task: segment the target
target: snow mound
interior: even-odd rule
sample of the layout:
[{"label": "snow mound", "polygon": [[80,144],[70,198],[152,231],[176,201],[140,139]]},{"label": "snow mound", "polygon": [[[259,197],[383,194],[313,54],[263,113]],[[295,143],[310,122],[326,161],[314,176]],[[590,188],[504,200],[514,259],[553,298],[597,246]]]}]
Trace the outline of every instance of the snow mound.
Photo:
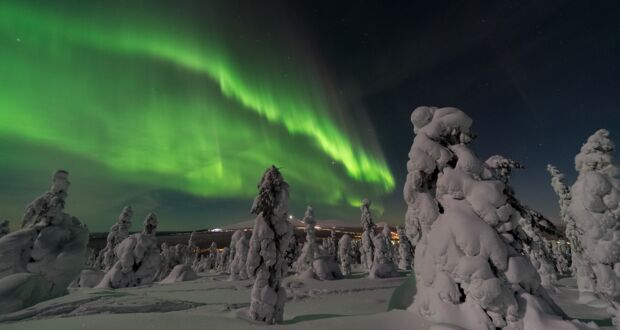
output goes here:
[{"label": "snow mound", "polygon": [[181,265],[176,265],[165,279],[158,283],[165,284],[169,284],[173,283],[186,281],[190,281],[194,280],[198,278],[198,276],[192,268],[192,267],[186,264],[179,264]]}]

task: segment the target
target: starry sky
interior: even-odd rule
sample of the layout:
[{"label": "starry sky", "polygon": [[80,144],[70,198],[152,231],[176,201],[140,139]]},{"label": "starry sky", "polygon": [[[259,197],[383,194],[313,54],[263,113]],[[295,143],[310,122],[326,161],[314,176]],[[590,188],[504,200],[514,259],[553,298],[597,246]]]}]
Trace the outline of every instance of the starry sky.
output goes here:
[{"label": "starry sky", "polygon": [[0,216],[18,225],[24,205],[48,189],[51,173],[59,167],[69,170],[72,183],[67,210],[87,224],[92,231],[106,231],[126,203],[134,206],[136,221],[152,210],[158,213],[162,230],[184,230],[215,227],[251,219],[249,210],[259,177],[267,166],[276,163],[291,186],[291,214],[301,216],[306,204],[313,204],[318,218],[358,222],[360,198],[371,197],[377,221],[402,224],[405,210],[402,194],[407,156],[414,135],[408,116],[417,105],[457,106],[472,116],[478,137],[473,146],[482,159],[497,153],[519,161],[527,167],[512,176],[517,196],[552,219],[557,219],[557,202],[544,167],[551,161],[574,180],[573,158],[586,138],[598,128],[608,128],[615,137],[620,127],[620,5],[613,2],[533,1],[474,2],[470,1],[424,2],[346,1],[88,1],[64,0],[60,1],[2,1],[0,9]]}]

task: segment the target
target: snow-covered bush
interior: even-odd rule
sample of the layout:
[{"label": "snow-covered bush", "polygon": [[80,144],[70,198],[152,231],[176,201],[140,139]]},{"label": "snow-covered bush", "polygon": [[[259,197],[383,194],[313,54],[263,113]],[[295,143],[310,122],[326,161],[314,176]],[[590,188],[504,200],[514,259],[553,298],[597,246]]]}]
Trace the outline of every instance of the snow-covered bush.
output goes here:
[{"label": "snow-covered bush", "polygon": [[518,221],[525,216],[512,206],[519,202],[507,194],[508,189],[502,179],[502,171],[481,161],[467,146],[471,139],[470,128],[472,121],[466,114],[455,108],[441,108],[419,107],[412,113],[412,120],[416,134],[407,166],[409,172],[404,193],[409,207],[407,215],[407,234],[416,244],[414,265],[417,293],[411,308],[429,320],[468,329],[497,329],[576,328],[577,324],[562,320],[565,316],[540,284],[540,278],[525,254]]},{"label": "snow-covered bush", "polygon": [[276,167],[272,166],[266,171],[258,185],[259,192],[252,206],[252,213],[257,215],[252,233],[246,266],[248,272],[255,280],[251,295],[251,302],[249,314],[252,319],[270,324],[281,322],[283,318],[284,305],[287,299],[285,290],[281,285],[281,281],[288,271],[284,256],[293,232],[293,227],[287,219],[288,207],[288,185],[284,180],[280,172]]},{"label": "snow-covered bush", "polygon": [[68,286],[78,275],[84,266],[86,255],[86,248],[88,241],[88,230],[78,219],[64,212],[65,200],[70,183],[68,179],[68,172],[59,170],[54,173],[52,186],[49,191],[28,205],[24,215],[23,228],[12,232],[0,238],[0,314],[10,312],[65,294]]},{"label": "snow-covered bush", "polygon": [[243,280],[248,279],[248,275],[246,270],[246,266],[247,256],[249,248],[249,239],[245,231],[241,230],[237,230],[233,235],[234,249],[234,254],[233,259],[231,263],[231,267],[230,280]]},{"label": "snow-covered bush", "polygon": [[366,198],[362,200],[361,211],[361,223],[363,231],[362,235],[360,251],[362,260],[362,263],[369,272],[370,272],[373,266],[374,254],[374,249],[373,238],[375,235],[375,224],[373,223],[372,216],[370,209],[371,201]]},{"label": "snow-covered bush", "polygon": [[112,225],[106,239],[106,246],[101,250],[100,250],[97,263],[99,267],[106,272],[116,263],[117,259],[114,252],[115,247],[122,241],[129,236],[129,229],[131,225],[131,220],[133,213],[131,206],[125,206],[118,218],[116,223]]},{"label": "snow-covered bush", "polygon": [[137,286],[152,283],[160,267],[160,253],[155,234],[158,223],[155,214],[149,213],[145,219],[142,233],[133,234],[126,238],[119,244],[115,247],[115,253],[118,260],[105,275],[97,287],[100,288],[120,288]]},{"label": "snow-covered bush", "polygon": [[409,240],[405,233],[404,228],[400,226],[397,226],[397,231],[399,238],[398,254],[399,256],[398,267],[403,270],[410,270],[413,260],[413,249]]},{"label": "snow-covered bush", "polygon": [[342,274],[346,276],[351,274],[351,265],[353,261],[352,254],[352,239],[350,235],[344,234],[340,239],[338,243],[338,257],[340,264]]},{"label": "snow-covered bush", "polygon": [[166,278],[160,281],[160,283],[165,284],[170,284],[178,282],[189,281],[197,279],[198,277],[195,271],[187,264],[178,264],[172,269]]},{"label": "snow-covered bush", "polygon": [[613,312],[616,316],[615,322],[620,325],[618,310],[620,306],[620,180],[618,176],[620,170],[613,160],[614,143],[610,140],[608,130],[601,129],[590,136],[575,158],[575,167],[579,174],[578,178],[571,188],[571,198],[568,210],[569,215],[575,222],[579,245],[575,247],[583,256],[582,262],[586,262],[592,272],[593,288],[595,293],[612,304],[617,311]]},{"label": "snow-covered bush", "polygon": [[307,270],[311,268],[314,260],[318,253],[318,247],[316,243],[316,239],[315,232],[316,221],[314,218],[314,212],[312,206],[308,206],[305,213],[304,217],[301,221],[305,224],[306,240],[303,246],[301,253],[297,260],[295,264],[295,271],[298,273],[302,273]]}]

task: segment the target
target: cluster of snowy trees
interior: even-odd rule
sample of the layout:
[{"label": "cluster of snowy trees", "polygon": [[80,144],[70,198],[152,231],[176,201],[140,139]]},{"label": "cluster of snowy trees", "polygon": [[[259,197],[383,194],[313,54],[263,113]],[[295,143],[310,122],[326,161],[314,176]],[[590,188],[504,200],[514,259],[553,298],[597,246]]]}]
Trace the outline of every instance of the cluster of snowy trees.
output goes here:
[{"label": "cluster of snowy trees", "polygon": [[53,174],[51,189],[27,206],[23,217],[21,229],[0,236],[0,314],[11,312],[65,294],[68,286],[78,275],[82,269],[86,258],[86,246],[89,238],[87,227],[76,218],[64,212],[65,205],[70,184],[67,171],[59,170]]}]

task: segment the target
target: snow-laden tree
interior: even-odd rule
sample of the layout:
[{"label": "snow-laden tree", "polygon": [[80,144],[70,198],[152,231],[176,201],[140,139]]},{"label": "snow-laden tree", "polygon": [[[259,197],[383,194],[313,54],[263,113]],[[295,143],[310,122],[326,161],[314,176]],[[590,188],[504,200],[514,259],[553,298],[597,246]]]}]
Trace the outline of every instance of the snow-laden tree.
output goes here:
[{"label": "snow-laden tree", "polygon": [[238,230],[233,234],[234,250],[234,255],[231,264],[230,280],[244,280],[248,279],[248,275],[246,270],[246,266],[247,256],[249,248],[249,238],[244,230]]},{"label": "snow-laden tree", "polygon": [[555,192],[559,198],[560,214],[565,227],[565,235],[570,243],[571,267],[576,278],[581,302],[588,302],[595,299],[594,291],[593,272],[589,262],[586,260],[580,239],[581,234],[577,226],[575,219],[569,210],[572,202],[572,197],[570,188],[565,184],[564,180],[565,176],[554,165],[548,165],[547,170],[551,176],[551,185]]},{"label": "snow-laden tree", "polygon": [[289,271],[290,271],[295,268],[295,263],[301,254],[301,249],[299,243],[295,234],[290,238],[289,245],[286,251],[285,257],[286,261]]},{"label": "snow-laden tree", "polygon": [[387,224],[382,228],[382,234],[386,242],[387,250],[388,248],[387,254],[389,259],[393,261],[394,261],[394,251],[392,243],[391,234],[391,230]]},{"label": "snow-laden tree", "polygon": [[252,319],[270,324],[281,322],[283,318],[284,305],[287,299],[285,290],[281,285],[281,281],[288,271],[284,256],[293,232],[293,226],[287,221],[289,189],[288,185],[284,180],[280,172],[275,166],[271,166],[264,174],[258,185],[258,195],[254,201],[251,212],[257,215],[252,233],[246,266],[248,272],[255,280],[251,295],[251,302],[249,314]]},{"label": "snow-laden tree", "polygon": [[392,277],[397,275],[396,266],[391,258],[391,241],[384,236],[385,230],[374,235],[372,239],[374,249],[373,252],[373,259],[372,266],[369,272],[369,278],[383,278]]},{"label": "snow-laden tree", "polygon": [[300,274],[311,268],[314,260],[318,253],[318,247],[316,241],[316,236],[315,231],[316,221],[314,218],[314,212],[312,206],[308,206],[305,212],[304,218],[301,220],[305,224],[306,240],[304,244],[300,255],[297,260],[295,264],[295,271]]},{"label": "snow-laden tree", "polygon": [[100,288],[122,288],[143,285],[152,283],[160,267],[160,253],[155,234],[158,224],[158,220],[154,213],[149,213],[144,220],[142,232],[131,235],[123,240],[115,249],[115,253],[118,260],[105,275],[97,287]]},{"label": "snow-laden tree", "polygon": [[116,262],[117,260],[114,250],[119,243],[129,236],[129,229],[131,226],[131,220],[133,213],[131,206],[125,206],[118,218],[116,223],[112,225],[106,239],[106,245],[103,249],[99,251],[98,261],[98,265],[102,270],[107,272]]},{"label": "snow-laden tree", "polygon": [[155,276],[154,281],[160,281],[167,277],[169,273],[174,265],[172,265],[174,258],[174,250],[170,247],[169,247],[167,242],[162,242],[160,249],[160,260],[158,270]]},{"label": "snow-laden tree", "polygon": [[580,251],[592,272],[593,286],[594,292],[601,298],[611,303],[614,309],[614,324],[620,325],[620,181],[618,177],[620,170],[613,160],[614,143],[610,139],[608,130],[601,129],[590,136],[575,158],[575,167],[579,174],[571,189],[571,200],[568,210],[569,215],[575,221]]},{"label": "snow-laden tree", "polygon": [[373,238],[375,235],[375,225],[372,219],[372,215],[370,209],[371,201],[366,198],[362,200],[361,211],[361,223],[363,231],[361,241],[360,253],[361,253],[362,262],[366,269],[370,272],[373,266],[374,254],[374,249]]},{"label": "snow-laden tree", "polygon": [[563,275],[567,275],[571,274],[570,255],[570,245],[562,241],[552,241],[552,251],[554,255],[555,263],[559,274]]},{"label": "snow-laden tree", "polygon": [[353,261],[352,254],[352,239],[350,235],[344,234],[340,239],[338,243],[338,256],[340,263],[341,270],[342,274],[346,276],[351,274],[351,265]]},{"label": "snow-laden tree", "polygon": [[10,231],[9,225],[9,221],[7,220],[0,222],[0,238],[3,236],[7,235]]},{"label": "snow-laden tree", "polygon": [[230,262],[230,248],[228,247],[224,247],[220,253],[218,255],[216,264],[216,272],[221,273],[225,273],[228,271]]},{"label": "snow-laden tree", "polygon": [[68,179],[68,171],[59,170],[54,173],[52,186],[49,191],[28,205],[24,215],[23,228],[12,232],[0,238],[0,314],[10,312],[65,294],[68,286],[79,274],[84,267],[88,240],[88,229],[78,219],[64,212],[65,200],[70,183]]},{"label": "snow-laden tree", "polygon": [[409,156],[407,181],[404,193],[409,206],[407,217],[407,233],[416,244],[414,265],[417,293],[411,308],[429,320],[467,329],[535,329],[539,328],[574,329],[579,325],[561,319],[565,316],[540,284],[540,278],[524,252],[519,225],[522,215],[513,206],[505,184],[497,176],[497,172],[479,159],[467,146],[471,139],[471,119],[457,108],[441,108],[419,107],[411,114],[416,134]]},{"label": "snow-laden tree", "polygon": [[398,267],[403,270],[410,270],[413,260],[413,249],[409,240],[405,233],[404,228],[400,226],[396,226],[399,239],[398,254],[399,256]]},{"label": "snow-laden tree", "polygon": [[327,239],[326,250],[326,254],[331,257],[333,257],[335,261],[336,260],[338,251],[337,250],[337,245],[338,241],[337,240],[336,231],[333,229],[330,230],[330,235]]}]

